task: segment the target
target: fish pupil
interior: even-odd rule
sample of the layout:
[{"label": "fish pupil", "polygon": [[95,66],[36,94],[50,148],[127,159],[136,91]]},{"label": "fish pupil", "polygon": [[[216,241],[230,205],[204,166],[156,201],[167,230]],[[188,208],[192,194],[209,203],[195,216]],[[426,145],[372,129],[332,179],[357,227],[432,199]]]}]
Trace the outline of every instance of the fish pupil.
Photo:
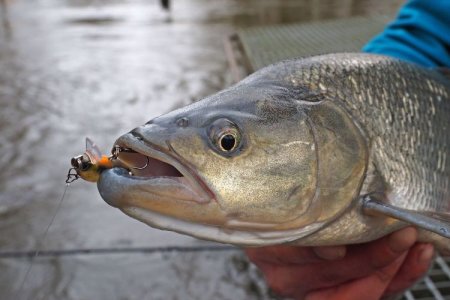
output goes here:
[{"label": "fish pupil", "polygon": [[220,142],[221,143],[221,147],[226,151],[230,151],[235,148],[236,141],[234,136],[230,134],[228,134],[223,136]]}]

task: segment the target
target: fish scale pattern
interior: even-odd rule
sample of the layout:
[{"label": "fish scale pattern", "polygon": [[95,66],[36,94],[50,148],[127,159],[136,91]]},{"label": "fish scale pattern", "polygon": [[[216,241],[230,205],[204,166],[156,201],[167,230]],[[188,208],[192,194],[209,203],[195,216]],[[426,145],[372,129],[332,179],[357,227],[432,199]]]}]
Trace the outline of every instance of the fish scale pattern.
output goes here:
[{"label": "fish scale pattern", "polygon": [[387,57],[364,54],[330,54],[297,61],[283,62],[283,66],[277,76],[281,76],[285,81],[305,84],[310,91],[321,93],[331,100],[341,102],[358,123],[367,136],[371,151],[371,159],[387,184],[390,202],[394,205],[408,209],[437,212],[450,212],[448,193],[450,186],[450,160],[449,156],[450,142],[449,134],[450,98],[450,82],[437,72]]},{"label": "fish scale pattern", "polygon": [[[440,211],[448,211],[448,195],[450,175],[450,162],[446,157],[450,145],[447,132],[448,118],[450,111],[450,89],[436,76],[429,76],[429,72],[410,64],[406,64],[395,60],[377,57],[375,62],[369,61],[358,67],[365,71],[359,80],[351,80],[352,75],[344,76],[343,80],[351,83],[349,92],[363,88],[365,97],[340,99],[349,104],[355,100],[360,102],[360,109],[350,111],[364,124],[372,144],[372,155],[374,162],[392,191],[390,199],[394,205],[410,209]],[[350,61],[344,64],[344,68],[351,70],[354,64]],[[439,158],[445,153],[443,157],[444,162]]]}]

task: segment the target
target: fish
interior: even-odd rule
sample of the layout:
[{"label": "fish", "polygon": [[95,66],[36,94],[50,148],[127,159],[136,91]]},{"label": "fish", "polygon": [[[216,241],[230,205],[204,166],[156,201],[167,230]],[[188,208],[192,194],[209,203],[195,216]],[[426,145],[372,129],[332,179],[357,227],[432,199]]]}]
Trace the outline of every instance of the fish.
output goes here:
[{"label": "fish", "polygon": [[[361,53],[337,53],[283,61],[258,70],[238,83],[204,99],[155,118],[118,138],[113,149],[129,149],[118,153],[114,167],[101,169],[97,183],[100,195],[108,204],[119,209],[129,216],[156,228],[178,232],[202,239],[241,246],[255,247],[283,244],[310,246],[320,246],[362,243],[377,239],[401,228],[412,225],[419,229],[419,240],[434,243],[442,253],[450,253],[450,117],[450,80],[443,72],[385,56]],[[129,166],[142,166],[146,166],[135,170]]]}]

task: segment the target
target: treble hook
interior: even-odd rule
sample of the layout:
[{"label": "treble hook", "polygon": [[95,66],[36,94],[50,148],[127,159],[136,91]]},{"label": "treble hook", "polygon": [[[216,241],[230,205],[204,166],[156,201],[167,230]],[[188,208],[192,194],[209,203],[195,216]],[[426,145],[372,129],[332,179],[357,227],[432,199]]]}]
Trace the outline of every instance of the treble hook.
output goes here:
[{"label": "treble hook", "polygon": [[75,168],[70,168],[68,172],[66,181],[64,181],[68,184],[69,184],[75,181],[80,177],[77,173]]},{"label": "treble hook", "polygon": [[125,149],[117,145],[115,145],[112,150],[112,153],[111,158],[116,159],[118,158],[119,153],[123,151]]}]

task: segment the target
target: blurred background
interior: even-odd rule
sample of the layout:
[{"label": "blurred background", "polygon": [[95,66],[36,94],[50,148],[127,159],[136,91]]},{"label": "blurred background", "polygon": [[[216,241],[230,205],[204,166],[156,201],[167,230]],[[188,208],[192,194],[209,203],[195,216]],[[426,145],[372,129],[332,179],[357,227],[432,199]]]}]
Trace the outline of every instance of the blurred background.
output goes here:
[{"label": "blurred background", "polygon": [[[84,151],[84,138],[89,135],[107,154],[118,136],[159,115],[202,98],[232,84],[223,44],[224,40],[237,29],[265,25],[349,17],[356,15],[394,15],[403,0],[343,0],[339,1],[299,0],[172,0],[168,11],[156,0],[0,0],[0,285],[0,299],[273,299],[255,267],[250,265],[239,249],[205,242],[173,233],[156,230],[128,217],[102,200],[94,184],[78,181],[71,184],[45,240],[42,236],[54,215],[63,192],[71,157]],[[21,291],[19,289],[31,263],[31,254],[39,248],[47,255],[36,257]],[[114,253],[88,253],[82,249],[119,249]]]}]

